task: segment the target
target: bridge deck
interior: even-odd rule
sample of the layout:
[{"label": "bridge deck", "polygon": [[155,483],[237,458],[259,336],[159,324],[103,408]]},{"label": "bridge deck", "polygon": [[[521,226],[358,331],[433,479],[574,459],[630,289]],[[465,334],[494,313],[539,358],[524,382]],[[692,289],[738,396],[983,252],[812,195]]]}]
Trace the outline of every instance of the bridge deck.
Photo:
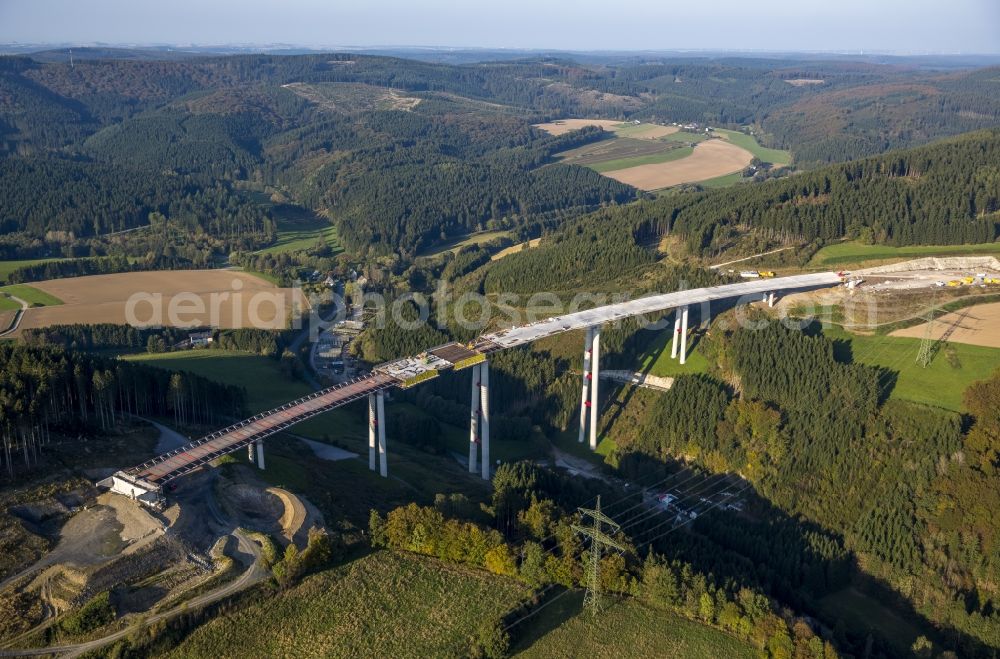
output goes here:
[{"label": "bridge deck", "polygon": [[379,372],[323,390],[291,402],[283,406],[260,414],[211,434],[201,439],[159,456],[126,472],[130,476],[153,484],[160,485],[197,468],[217,458],[284,429],[308,418],[365,397],[369,394],[395,386],[398,381]]},{"label": "bridge deck", "polygon": [[537,322],[488,335],[482,338],[504,348],[514,347],[567,331],[578,330],[635,316],[708,301],[756,295],[784,290],[817,288],[839,283],[842,278],[836,273],[828,272],[776,278],[769,278],[704,288],[692,289],[651,296],[541,320]]},{"label": "bridge deck", "polygon": [[223,429],[123,472],[127,476],[157,487],[225,455],[316,415],[365,397],[374,392],[421,381],[421,375],[435,375],[439,369],[460,368],[478,356],[529,343],[544,337],[649,313],[665,311],[672,308],[714,300],[756,295],[774,291],[816,288],[840,283],[841,275],[829,272],[736,283],[651,296],[555,317],[480,337],[472,347],[450,344],[430,350],[419,358],[408,358],[377,367],[370,375],[317,392]]}]

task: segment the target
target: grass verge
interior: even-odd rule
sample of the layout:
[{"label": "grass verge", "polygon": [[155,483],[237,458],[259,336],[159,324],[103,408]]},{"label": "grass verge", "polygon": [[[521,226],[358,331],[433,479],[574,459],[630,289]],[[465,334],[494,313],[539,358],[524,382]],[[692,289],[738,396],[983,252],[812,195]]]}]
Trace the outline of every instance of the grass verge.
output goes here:
[{"label": "grass verge", "polygon": [[[23,284],[10,285],[0,288],[0,293],[20,298],[32,306],[38,307],[43,306],[56,306],[64,304],[61,300],[45,292],[31,286]],[[14,308],[21,307],[14,300],[8,300],[14,304]]]}]

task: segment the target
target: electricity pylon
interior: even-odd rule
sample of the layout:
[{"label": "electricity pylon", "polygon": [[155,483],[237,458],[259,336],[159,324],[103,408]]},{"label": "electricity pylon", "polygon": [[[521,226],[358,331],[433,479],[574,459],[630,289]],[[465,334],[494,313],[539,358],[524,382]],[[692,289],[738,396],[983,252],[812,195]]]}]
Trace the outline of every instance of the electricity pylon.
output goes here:
[{"label": "electricity pylon", "polygon": [[933,348],[935,342],[932,337],[934,322],[934,309],[932,308],[926,317],[927,321],[923,338],[921,343],[916,361],[918,365],[924,368],[929,366],[933,358]]},{"label": "electricity pylon", "polygon": [[624,553],[626,548],[603,530],[602,526],[607,526],[611,534],[619,532],[620,526],[609,517],[601,512],[601,499],[598,495],[595,509],[578,508],[583,517],[591,517],[593,521],[593,528],[581,525],[572,525],[573,530],[591,539],[590,559],[587,569],[587,575],[588,585],[583,606],[590,609],[594,615],[601,609],[600,561],[605,548],[611,548],[616,550],[620,553]]}]

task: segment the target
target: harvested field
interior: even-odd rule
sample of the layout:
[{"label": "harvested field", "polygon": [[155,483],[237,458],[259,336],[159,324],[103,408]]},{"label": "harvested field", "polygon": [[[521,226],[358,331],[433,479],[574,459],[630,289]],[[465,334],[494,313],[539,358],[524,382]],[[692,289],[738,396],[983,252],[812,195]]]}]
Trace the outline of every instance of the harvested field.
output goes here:
[{"label": "harvested field", "polygon": [[[946,341],[973,345],[1000,348],[1000,303],[989,303],[970,307],[936,318],[931,333],[931,339],[940,340],[943,334],[954,327]],[[928,325],[924,323],[891,332],[889,336],[919,338],[923,338]]]},{"label": "harvested field", "polygon": [[9,328],[13,321],[16,315],[16,311],[0,311],[0,333],[4,332]]},{"label": "harvested field", "polygon": [[[637,159],[652,158],[658,163],[675,156],[674,152],[689,153],[680,151],[684,146],[679,143],[616,137],[611,139],[606,139],[561,153],[559,157],[564,164],[572,164],[586,166],[601,172],[633,166],[629,161]],[[635,165],[648,163],[636,162]],[[616,167],[615,163],[623,163]]]},{"label": "harvested field", "polygon": [[[299,290],[281,289],[260,278],[246,273],[226,270],[140,272],[72,278],[33,283],[32,286],[63,301],[61,306],[33,308],[26,311],[18,329],[36,328],[59,324],[128,323],[127,310],[131,311],[137,324],[189,327],[210,325],[224,328],[255,327],[269,329],[285,328],[292,311],[308,309],[308,302]],[[139,294],[137,298],[130,305],[129,297]]]},{"label": "harvested field", "polygon": [[749,165],[753,157],[750,152],[729,142],[717,139],[713,139],[697,144],[690,156],[677,160],[603,172],[608,177],[647,191],[714,178],[738,171]]},{"label": "harvested field", "polygon": [[547,123],[537,124],[534,126],[552,135],[560,135],[589,126],[599,126],[607,130],[613,130],[615,127],[622,126],[623,122],[619,120],[593,119],[563,119]]}]

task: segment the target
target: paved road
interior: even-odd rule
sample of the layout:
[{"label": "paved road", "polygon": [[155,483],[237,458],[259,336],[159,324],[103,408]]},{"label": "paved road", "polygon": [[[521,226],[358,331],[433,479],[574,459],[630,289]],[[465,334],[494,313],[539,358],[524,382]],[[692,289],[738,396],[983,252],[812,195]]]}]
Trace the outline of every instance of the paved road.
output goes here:
[{"label": "paved road", "polygon": [[0,333],[0,337],[8,335],[16,331],[17,330],[25,312],[29,307],[27,302],[13,295],[7,295],[13,300],[21,305],[21,308],[17,312],[14,319],[9,328],[1,332]]}]

